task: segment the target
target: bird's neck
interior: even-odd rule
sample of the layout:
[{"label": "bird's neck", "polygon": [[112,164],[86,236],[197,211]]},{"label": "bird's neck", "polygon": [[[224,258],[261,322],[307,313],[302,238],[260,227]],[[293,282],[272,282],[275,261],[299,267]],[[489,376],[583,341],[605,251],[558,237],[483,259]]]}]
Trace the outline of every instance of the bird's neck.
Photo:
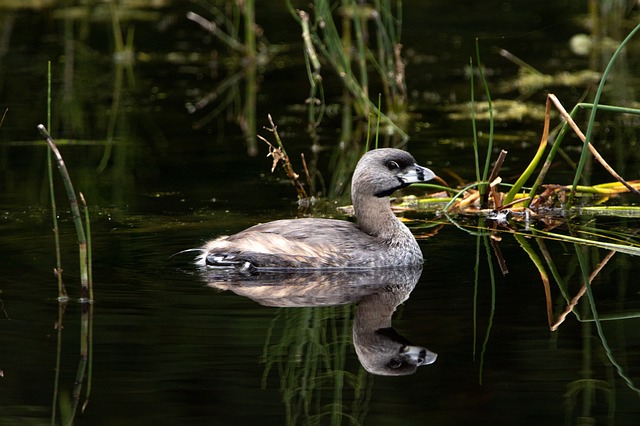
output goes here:
[{"label": "bird's neck", "polygon": [[353,195],[353,204],[359,227],[367,234],[389,241],[408,236],[412,238],[409,230],[394,214],[391,208],[389,197],[359,197],[357,193]]}]

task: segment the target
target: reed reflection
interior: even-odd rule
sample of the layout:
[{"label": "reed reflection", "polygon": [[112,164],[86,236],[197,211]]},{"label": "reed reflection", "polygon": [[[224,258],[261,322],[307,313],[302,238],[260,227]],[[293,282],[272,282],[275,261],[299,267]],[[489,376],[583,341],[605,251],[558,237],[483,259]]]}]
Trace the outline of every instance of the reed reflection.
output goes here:
[{"label": "reed reflection", "polygon": [[327,307],[347,305],[355,305],[355,316],[353,321],[352,334],[353,344],[359,360],[365,370],[373,374],[392,376],[413,374],[419,366],[431,364],[436,360],[437,354],[422,346],[414,345],[392,327],[392,316],[398,306],[408,299],[422,272],[422,266],[398,268],[386,268],[367,270],[312,271],[290,273],[263,272],[253,275],[239,275],[212,269],[205,272],[204,277],[210,287],[222,290],[229,290],[241,296],[247,297],[265,306],[290,308],[303,307]]}]

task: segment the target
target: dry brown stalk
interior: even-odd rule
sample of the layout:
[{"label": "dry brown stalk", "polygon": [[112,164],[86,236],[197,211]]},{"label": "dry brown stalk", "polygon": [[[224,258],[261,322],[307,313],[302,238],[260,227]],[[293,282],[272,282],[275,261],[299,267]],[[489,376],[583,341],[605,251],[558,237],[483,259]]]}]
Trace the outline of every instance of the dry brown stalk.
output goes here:
[{"label": "dry brown stalk", "polygon": [[[587,142],[588,148],[596,160],[617,180],[633,193],[640,196],[640,191],[629,184],[609,165],[590,142]],[[548,94],[548,98],[552,101],[562,116],[583,143],[586,142],[586,137],[568,113],[554,94]],[[545,121],[548,119],[545,115]]]}]

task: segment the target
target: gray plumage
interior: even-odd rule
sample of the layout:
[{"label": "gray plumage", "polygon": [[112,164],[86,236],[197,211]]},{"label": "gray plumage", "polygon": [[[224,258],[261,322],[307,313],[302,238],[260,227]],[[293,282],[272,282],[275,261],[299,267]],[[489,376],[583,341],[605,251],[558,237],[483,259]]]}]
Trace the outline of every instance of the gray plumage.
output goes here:
[{"label": "gray plumage", "polygon": [[233,268],[243,271],[282,269],[364,268],[415,265],[423,262],[422,253],[415,239],[409,230],[392,212],[389,197],[396,190],[417,182],[425,182],[436,176],[433,172],[417,164],[410,154],[399,149],[383,148],[367,152],[358,162],[352,180],[352,200],[358,224],[342,220],[313,218],[279,220],[254,226],[231,236],[220,237],[205,244],[197,260],[198,264],[221,268]]}]

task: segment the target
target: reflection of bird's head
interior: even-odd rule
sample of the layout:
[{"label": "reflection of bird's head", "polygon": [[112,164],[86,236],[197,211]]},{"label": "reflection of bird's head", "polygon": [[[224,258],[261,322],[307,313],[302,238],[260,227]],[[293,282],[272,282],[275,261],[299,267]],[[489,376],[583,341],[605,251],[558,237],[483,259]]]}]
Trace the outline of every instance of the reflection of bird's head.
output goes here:
[{"label": "reflection of bird's head", "polygon": [[432,364],[436,359],[438,355],[424,347],[414,345],[392,327],[392,317],[397,307],[408,299],[411,291],[418,278],[406,276],[406,280],[389,280],[384,290],[374,293],[362,298],[357,305],[353,331],[353,341],[358,358],[365,369],[372,374],[392,376],[413,374],[419,366]]},{"label": "reflection of bird's head", "polygon": [[397,333],[392,327],[376,330],[365,338],[354,330],[354,343],[357,355],[364,368],[372,374],[392,376],[413,374],[419,366],[432,364],[437,358],[437,354],[424,347],[412,345],[407,339]]}]

